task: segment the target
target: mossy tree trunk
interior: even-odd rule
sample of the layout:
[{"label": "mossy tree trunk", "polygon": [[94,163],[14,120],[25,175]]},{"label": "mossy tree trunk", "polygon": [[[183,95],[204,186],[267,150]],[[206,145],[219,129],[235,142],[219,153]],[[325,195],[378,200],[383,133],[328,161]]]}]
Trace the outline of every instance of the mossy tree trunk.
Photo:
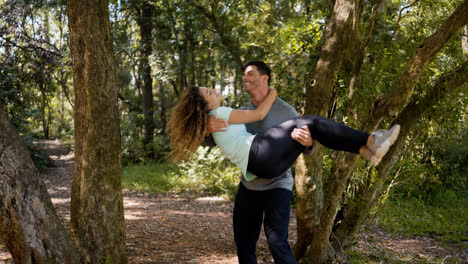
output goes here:
[{"label": "mossy tree trunk", "polygon": [[126,263],[125,236],[125,228],[121,182],[120,144],[118,98],[118,87],[114,52],[109,18],[108,1],[100,0],[66,0],[70,32],[70,43],[75,94],[75,156],[73,172],[71,208],[71,224],[72,234],[78,243],[84,263]]}]

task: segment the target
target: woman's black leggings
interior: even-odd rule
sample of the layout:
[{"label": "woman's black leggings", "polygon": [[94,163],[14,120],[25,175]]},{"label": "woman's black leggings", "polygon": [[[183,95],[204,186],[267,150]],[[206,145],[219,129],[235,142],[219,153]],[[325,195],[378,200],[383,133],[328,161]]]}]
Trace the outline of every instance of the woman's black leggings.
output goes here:
[{"label": "woman's black leggings", "polygon": [[255,136],[250,149],[247,171],[252,173],[261,178],[273,178],[281,175],[292,166],[299,155],[304,151],[304,147],[298,142],[291,137],[291,132],[296,128],[302,128],[302,126],[307,125],[311,134],[312,139],[317,141],[326,147],[332,149],[350,152],[358,154],[361,147],[366,145],[369,134],[362,132],[328,119],[318,116],[303,116],[290,120],[286,121]]}]

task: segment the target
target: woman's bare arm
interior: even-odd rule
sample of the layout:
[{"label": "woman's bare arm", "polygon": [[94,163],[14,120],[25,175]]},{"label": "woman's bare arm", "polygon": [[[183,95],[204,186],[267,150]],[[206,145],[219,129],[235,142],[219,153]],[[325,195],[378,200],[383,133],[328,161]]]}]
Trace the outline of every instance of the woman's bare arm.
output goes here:
[{"label": "woman's bare arm", "polygon": [[229,117],[228,123],[233,124],[238,124],[254,122],[261,120],[263,120],[268,113],[277,96],[276,90],[270,89],[268,94],[260,105],[254,110],[241,110],[233,109]]}]

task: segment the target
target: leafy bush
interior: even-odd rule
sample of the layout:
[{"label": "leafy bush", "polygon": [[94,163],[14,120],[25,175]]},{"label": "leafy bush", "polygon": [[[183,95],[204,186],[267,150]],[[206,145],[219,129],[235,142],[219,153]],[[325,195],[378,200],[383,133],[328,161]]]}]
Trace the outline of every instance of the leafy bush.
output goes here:
[{"label": "leafy bush", "polygon": [[218,148],[200,147],[191,160],[177,165],[170,165],[164,161],[157,163],[143,163],[125,166],[122,171],[122,184],[124,188],[132,189],[145,192],[150,192],[154,193],[161,192],[178,192],[182,191],[199,192],[205,192],[230,198],[234,197],[240,173],[239,169],[226,160]]},{"label": "leafy bush", "polygon": [[[141,138],[141,126],[136,126],[137,121],[130,118],[128,119],[122,119],[121,124],[121,130],[122,158],[122,165],[133,164],[144,162],[159,162],[164,160],[169,150],[169,138],[165,135],[161,135],[161,131],[155,131],[155,135],[153,138],[152,144],[144,145]],[[139,119],[140,117],[135,117],[135,119]]]},{"label": "leafy bush", "polygon": [[200,146],[192,159],[179,165],[179,174],[189,179],[193,179],[199,189],[202,190],[217,194],[225,195],[232,198],[234,195],[236,190],[236,186],[239,181],[240,170],[229,162],[222,154],[219,148],[213,148]]},{"label": "leafy bush", "polygon": [[178,171],[177,167],[164,163],[142,163],[140,164],[129,165],[122,168],[122,187],[128,189],[144,192],[157,193],[161,192],[180,191],[185,190],[188,184],[181,178],[176,176]]}]

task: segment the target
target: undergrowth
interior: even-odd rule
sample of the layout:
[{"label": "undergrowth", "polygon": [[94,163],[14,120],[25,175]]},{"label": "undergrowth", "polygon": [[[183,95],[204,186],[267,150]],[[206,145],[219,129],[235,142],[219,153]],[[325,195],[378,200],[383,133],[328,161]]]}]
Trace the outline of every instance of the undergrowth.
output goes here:
[{"label": "undergrowth", "polygon": [[227,160],[223,156],[218,148],[200,147],[195,155],[190,161],[181,163],[176,165],[171,165],[166,162],[154,163],[143,163],[125,166],[122,170],[122,184],[123,188],[152,193],[185,192],[189,192],[208,193],[225,197],[230,199],[234,197],[236,189],[239,179],[240,171]]},{"label": "undergrowth", "polygon": [[[426,200],[416,197],[394,196],[387,200],[379,209],[377,213],[379,226],[389,233],[407,237],[430,237],[439,242],[441,246],[451,248],[457,251],[463,251],[468,249],[468,225],[466,220],[468,219],[468,198],[465,192],[456,193],[450,189],[441,190],[430,199]],[[410,263],[433,264],[439,263],[450,264],[459,264],[465,261],[454,256],[441,256],[434,259],[427,258],[423,255],[417,256],[402,255],[388,250],[382,249],[376,251],[363,252],[358,250],[351,250],[347,251],[347,263]],[[365,243],[376,243],[371,239]]]},{"label": "undergrowth", "polygon": [[[408,198],[402,197],[394,197],[388,200],[385,204],[379,211],[379,224],[388,231],[397,234],[412,236],[429,236],[437,238],[442,241],[448,243],[456,243],[462,241],[468,242],[468,198],[461,193],[457,194],[450,190],[441,190],[431,201],[427,201],[413,197]],[[463,249],[467,249],[468,244],[458,243]]]}]

